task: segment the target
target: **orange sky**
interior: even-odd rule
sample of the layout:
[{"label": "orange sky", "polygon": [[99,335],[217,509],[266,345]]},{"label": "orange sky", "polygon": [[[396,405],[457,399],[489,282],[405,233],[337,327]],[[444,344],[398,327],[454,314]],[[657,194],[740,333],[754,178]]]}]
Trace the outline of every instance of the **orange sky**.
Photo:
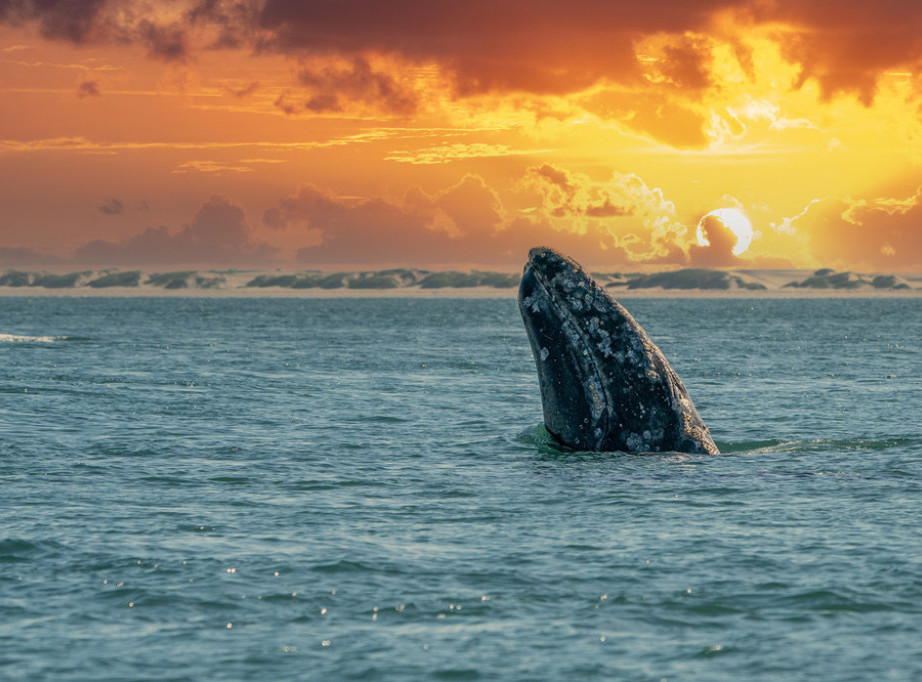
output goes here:
[{"label": "orange sky", "polygon": [[[267,266],[298,268],[414,266],[518,268],[532,245],[553,245],[591,266],[631,269],[701,266],[833,268],[891,272],[922,271],[922,4],[900,0],[827,2],[820,0],[663,0],[632,4],[615,0],[79,0],[0,0],[0,267]],[[699,219],[716,208],[741,208],[756,229],[751,248],[739,257],[731,255],[732,239],[712,239],[708,248],[693,245]]]}]

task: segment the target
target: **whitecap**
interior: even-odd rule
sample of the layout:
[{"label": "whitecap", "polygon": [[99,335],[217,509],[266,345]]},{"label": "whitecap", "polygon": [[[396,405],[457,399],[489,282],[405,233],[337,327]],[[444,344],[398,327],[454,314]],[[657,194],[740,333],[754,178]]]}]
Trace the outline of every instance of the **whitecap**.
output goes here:
[{"label": "whitecap", "polygon": [[59,340],[63,337],[45,336],[32,336],[22,335],[4,334],[0,333],[0,343],[25,343],[29,342],[38,343],[51,343]]}]

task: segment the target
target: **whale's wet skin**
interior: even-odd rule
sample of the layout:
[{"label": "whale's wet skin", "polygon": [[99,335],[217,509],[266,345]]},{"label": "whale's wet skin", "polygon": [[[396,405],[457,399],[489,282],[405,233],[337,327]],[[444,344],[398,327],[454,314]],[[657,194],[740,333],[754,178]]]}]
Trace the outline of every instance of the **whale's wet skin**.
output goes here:
[{"label": "whale's wet skin", "polygon": [[669,451],[718,454],[718,450],[680,380],[664,356],[630,314],[598,285],[575,261],[549,248],[534,248],[530,252],[519,290],[519,305],[534,355],[539,379],[546,428],[557,441],[575,449],[593,451],[660,452]]}]

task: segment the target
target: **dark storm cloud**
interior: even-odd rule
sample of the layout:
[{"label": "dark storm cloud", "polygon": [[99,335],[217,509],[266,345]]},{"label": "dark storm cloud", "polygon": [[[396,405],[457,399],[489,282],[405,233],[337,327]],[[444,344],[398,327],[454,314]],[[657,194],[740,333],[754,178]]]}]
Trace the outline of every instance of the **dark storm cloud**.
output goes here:
[{"label": "dark storm cloud", "polygon": [[[334,56],[356,59],[374,53],[395,55],[416,63],[436,63],[453,76],[456,91],[460,96],[493,91],[571,93],[603,80],[644,85],[635,51],[636,40],[654,34],[671,35],[679,40],[664,49],[663,75],[674,85],[691,92],[711,86],[706,47],[690,35],[722,32],[730,23],[713,21],[718,11],[735,17],[742,33],[749,26],[769,26],[786,56],[802,65],[800,82],[817,77],[826,97],[852,91],[868,104],[873,100],[879,74],[896,67],[918,66],[922,56],[922,4],[905,0],[846,0],[834,3],[823,0],[663,0],[645,3],[610,0],[393,0],[192,0],[175,5],[184,9],[184,21],[157,22],[140,0],[0,0],[0,22],[16,25],[35,24],[44,37],[79,43],[140,44],[157,60],[183,61],[193,49],[247,48],[296,56]],[[744,67],[752,61],[739,35],[727,35]],[[335,98],[324,90],[312,104],[319,109],[334,107]],[[347,90],[363,77],[360,69],[342,75]],[[314,74],[330,82],[337,78]]]},{"label": "dark storm cloud", "polygon": [[134,3],[115,0],[0,0],[0,22],[15,25],[35,23],[44,37],[69,41],[76,44],[93,43],[138,43],[146,48],[150,57],[166,61],[180,61],[186,58],[187,52],[185,29],[177,23],[157,24],[144,17],[145,11],[143,6],[132,7]]},{"label": "dark storm cloud", "polygon": [[[462,95],[497,90],[519,90],[542,93],[575,91],[589,85],[605,73],[627,79],[637,74],[631,39],[644,23],[655,26],[626,3],[598,2],[551,2],[450,0],[434,3],[424,0],[408,0],[386,3],[356,0],[302,2],[267,0],[260,15],[261,25],[267,32],[266,48],[287,52],[358,54],[365,52],[395,53],[411,60],[439,62],[455,74],[457,91]],[[700,26],[707,16],[698,9],[704,2],[683,4],[658,30],[668,30],[668,26]]]},{"label": "dark storm cloud", "polygon": [[52,39],[64,39],[76,43],[81,43],[89,40],[99,19],[107,4],[107,0],[0,0],[0,21],[13,24],[36,22],[43,36]]},{"label": "dark storm cloud", "polygon": [[[417,60],[435,60],[455,72],[459,94],[496,90],[522,90],[534,92],[564,92],[577,90],[603,78],[626,83],[638,74],[633,40],[646,34],[707,31],[716,11],[732,11],[744,23],[778,25],[777,37],[787,55],[803,64],[802,78],[817,76],[828,96],[842,90],[853,90],[866,99],[872,96],[878,74],[888,69],[918,61],[922,55],[922,4],[898,0],[870,3],[860,0],[831,3],[821,0],[789,0],[738,2],[714,0],[670,0],[648,3],[578,0],[568,2],[521,0],[444,0],[436,4],[426,0],[406,0],[384,3],[371,0],[266,0],[259,17],[266,33],[264,46],[284,52],[310,51],[352,54],[370,51],[396,53]],[[709,80],[702,47],[687,37],[666,51],[665,73],[676,85],[692,89],[708,87]],[[740,60],[746,64],[747,52],[738,44]]]},{"label": "dark storm cloud", "polygon": [[871,103],[876,91],[878,75],[891,69],[911,65],[918,67],[922,56],[922,3],[903,0],[881,0],[874,3],[861,0],[844,0],[833,3],[816,0],[804,2],[786,0],[772,3],[753,3],[752,16],[757,21],[783,21],[797,28],[796,32],[783,41],[782,45],[787,56],[801,63],[803,68],[800,84],[812,76],[818,79],[827,98],[839,92],[854,92],[867,104]]}]

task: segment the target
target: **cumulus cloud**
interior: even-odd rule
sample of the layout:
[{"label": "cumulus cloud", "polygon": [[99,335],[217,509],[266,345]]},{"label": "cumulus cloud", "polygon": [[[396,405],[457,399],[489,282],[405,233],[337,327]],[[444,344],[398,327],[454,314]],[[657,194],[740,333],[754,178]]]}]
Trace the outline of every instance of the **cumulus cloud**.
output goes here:
[{"label": "cumulus cloud", "polygon": [[786,223],[787,230],[803,237],[807,242],[817,263],[833,266],[859,265],[871,269],[908,271],[922,269],[922,186],[906,197],[884,197],[849,199],[828,198],[813,201],[798,215]]},{"label": "cumulus cloud", "polygon": [[192,222],[176,233],[172,233],[164,226],[148,228],[143,232],[118,242],[99,240],[92,241],[77,250],[74,258],[79,262],[96,265],[141,265],[190,264],[195,263],[210,264],[254,265],[269,262],[275,255],[277,250],[253,239],[242,208],[234,204],[227,196],[213,195],[198,211]]},{"label": "cumulus cloud", "polygon": [[[511,211],[482,177],[469,174],[452,186],[432,194],[416,186],[401,199],[343,197],[308,184],[264,213],[263,222],[272,229],[299,232],[313,243],[299,251],[299,260],[314,265],[376,263],[415,265],[459,263],[519,265],[529,248],[541,244],[558,248],[585,262],[603,265],[623,265],[637,262],[679,264],[687,263],[683,227],[671,217],[675,210],[658,189],[649,187],[637,176],[615,174],[610,182],[593,185],[584,177],[550,165],[534,167],[521,187],[541,198],[541,207]],[[628,219],[625,229],[612,229],[610,220]]]},{"label": "cumulus cloud", "polygon": [[737,241],[735,233],[724,225],[716,216],[708,215],[702,220],[702,231],[709,244],[708,246],[691,245],[689,251],[689,260],[692,265],[703,267],[727,267],[740,264],[740,259],[732,253]]},{"label": "cumulus cloud", "polygon": [[601,217],[616,217],[633,215],[636,207],[631,200],[616,191],[619,186],[592,182],[587,176],[575,174],[551,164],[543,165],[529,169],[530,176],[544,197],[543,209],[554,217],[571,217],[578,216]]},{"label": "cumulus cloud", "polygon": [[[666,198],[661,189],[649,187],[638,175],[615,173],[606,181],[595,181],[586,176],[549,164],[530,168],[529,179],[532,187],[539,191],[542,199],[539,211],[561,229],[582,234],[592,232],[606,234],[609,242],[623,249],[632,261],[683,263],[686,259],[684,251],[687,240],[687,228],[676,220],[674,204]],[[643,227],[644,238],[637,234],[638,227]]]},{"label": "cumulus cloud", "polygon": [[[633,263],[632,255],[605,230],[597,226],[581,231],[565,229],[565,221],[554,221],[544,212],[515,212],[508,210],[494,190],[480,176],[467,175],[456,184],[433,194],[414,187],[399,201],[374,197],[361,199],[341,197],[311,185],[302,186],[295,194],[282,200],[264,214],[263,221],[273,229],[299,230],[317,243],[299,250],[301,262],[317,265],[375,263],[426,264],[441,263],[520,265],[530,248],[541,244],[556,247],[587,263],[607,265]],[[654,257],[675,263],[684,263],[685,255],[675,246]],[[616,203],[603,201],[582,208],[602,214],[617,213]],[[567,183],[566,173],[548,166],[543,172],[563,184]]]}]

